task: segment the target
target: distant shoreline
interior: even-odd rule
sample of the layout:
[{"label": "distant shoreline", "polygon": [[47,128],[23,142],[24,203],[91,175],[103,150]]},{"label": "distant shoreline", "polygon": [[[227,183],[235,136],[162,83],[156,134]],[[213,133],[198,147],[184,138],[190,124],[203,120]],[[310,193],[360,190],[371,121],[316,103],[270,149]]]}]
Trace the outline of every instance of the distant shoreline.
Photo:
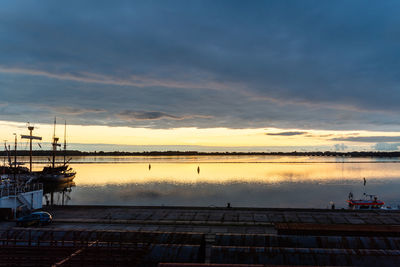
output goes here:
[{"label": "distant shoreline", "polygon": [[[400,151],[396,152],[361,151],[345,152],[326,151],[324,152],[299,152],[295,151],[291,152],[209,152],[187,151],[155,151],[133,152],[114,151],[114,152],[95,151],[89,152],[74,150],[67,150],[65,154],[68,156],[305,156],[328,157],[363,157],[386,158],[400,157]],[[35,150],[31,153],[35,156],[48,156],[52,155],[52,150]],[[29,156],[29,150],[17,150],[17,156]],[[0,157],[8,156],[6,151],[0,151]],[[61,156],[64,155],[64,151],[57,151],[57,156]],[[14,156],[14,151],[11,150],[11,156]]]}]

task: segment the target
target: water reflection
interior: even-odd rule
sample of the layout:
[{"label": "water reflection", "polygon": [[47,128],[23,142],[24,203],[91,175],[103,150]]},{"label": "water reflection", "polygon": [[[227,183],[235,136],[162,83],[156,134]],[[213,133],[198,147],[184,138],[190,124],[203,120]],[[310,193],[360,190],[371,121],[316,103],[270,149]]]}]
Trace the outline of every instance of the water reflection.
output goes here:
[{"label": "water reflection", "polygon": [[[202,162],[235,163],[237,162],[242,163],[250,162],[255,163],[309,163],[313,162],[315,163],[320,162],[325,163],[329,162],[336,163],[367,162],[371,163],[374,162],[400,162],[400,158],[378,158],[368,157],[364,158],[352,157],[339,157],[317,156],[278,156],[256,155],[228,155],[224,156],[208,155],[198,155],[196,156],[74,156],[70,162],[75,164],[86,163],[164,163],[181,163],[185,162],[189,163],[196,162]],[[49,163],[48,157],[40,156],[35,156],[33,160],[35,164],[44,164]],[[21,162],[29,163],[29,157],[22,156],[17,159]]]},{"label": "water reflection", "polygon": [[75,187],[75,182],[71,181],[67,182],[60,182],[44,183],[43,185],[44,197],[43,195],[44,201],[45,205],[66,205],[70,202],[71,198],[72,187]]},{"label": "water reflection", "polygon": [[[345,201],[350,191],[353,191],[355,196],[360,197],[363,192],[362,188],[354,187],[355,180],[341,183],[327,184],[300,182],[293,183],[289,182],[282,183],[278,185],[258,183],[243,183],[239,182],[224,184],[199,183],[195,184],[177,184],[165,182],[140,184],[126,184],[122,185],[112,184],[105,186],[88,186],[78,187],[73,192],[73,204],[79,204],[129,205],[162,205],[195,206],[224,206],[229,202],[235,207],[241,206],[254,207],[295,207],[326,208],[331,200],[339,208],[347,206]],[[398,194],[399,182],[391,183],[376,183],[373,188],[372,192],[382,196],[383,200],[392,206],[397,206],[399,196]]]},{"label": "water reflection", "polygon": [[355,195],[363,195],[362,177],[366,177],[368,193],[380,194],[383,199],[389,202],[398,201],[397,187],[399,182],[400,172],[399,164],[392,163],[372,164],[350,164],[352,165],[315,163],[305,164],[267,164],[263,163],[251,164],[234,164],[230,163],[218,164],[209,163],[201,164],[201,173],[197,172],[197,164],[184,163],[178,164],[163,163],[165,164],[153,164],[150,172],[145,164],[109,164],[83,165],[74,166],[78,173],[76,180],[78,186],[72,202],[83,204],[152,205],[209,205],[223,206],[229,201],[235,206],[299,207],[325,207],[330,201],[334,201],[337,207],[343,206],[349,191],[353,191]]},{"label": "water reflection", "polygon": [[[281,157],[277,162],[275,158],[267,162],[259,162],[253,157],[242,157],[232,162],[232,157],[218,157],[213,160],[186,157],[182,162],[176,162],[176,157],[156,160],[143,158],[134,163],[119,162],[105,163],[101,160],[97,163],[89,163],[71,164],[77,172],[75,180],[76,186],[63,186],[53,191],[53,203],[76,204],[131,205],[224,206],[229,202],[234,206],[273,207],[297,207],[326,208],[332,200],[338,208],[345,207],[345,201],[350,191],[354,193],[355,197],[361,197],[364,192],[363,177],[367,179],[366,193],[378,194],[383,201],[393,206],[400,203],[400,197],[398,193],[400,182],[400,162],[382,162],[371,159],[345,163],[340,159],[330,158],[330,162],[321,162],[313,159],[309,162],[283,162]],[[51,194],[47,194],[50,201]]]},{"label": "water reflection", "polygon": [[112,164],[76,164],[72,166],[78,173],[74,181],[80,186],[116,184],[167,182],[178,184],[193,184],[204,182],[218,184],[223,184],[235,182],[258,183],[269,184],[273,183],[294,182],[307,182],[332,183],[333,181],[354,179],[362,182],[363,176],[367,179],[397,179],[400,175],[400,163],[350,163],[346,164],[338,163],[200,163],[152,163],[150,171],[147,164],[143,163],[121,164],[116,163]]}]

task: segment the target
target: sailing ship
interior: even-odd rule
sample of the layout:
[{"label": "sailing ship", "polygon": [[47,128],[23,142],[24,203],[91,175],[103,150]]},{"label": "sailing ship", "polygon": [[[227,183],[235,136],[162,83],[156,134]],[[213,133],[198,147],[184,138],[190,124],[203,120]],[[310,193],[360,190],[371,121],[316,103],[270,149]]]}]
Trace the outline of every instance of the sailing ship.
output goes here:
[{"label": "sailing ship", "polygon": [[68,182],[72,181],[75,177],[76,173],[73,169],[69,167],[68,163],[70,160],[66,161],[66,146],[67,148],[66,139],[66,123],[65,121],[64,136],[64,144],[63,151],[64,149],[63,161],[63,165],[56,166],[56,159],[57,147],[62,145],[58,144],[59,138],[55,136],[56,126],[56,117],[54,120],[54,129],[52,147],[52,156],[51,165],[44,167],[42,171],[38,175],[38,180],[42,182]]},{"label": "sailing ship", "polygon": [[[14,162],[12,162],[11,151],[10,147],[7,148],[6,141],[4,144],[9,166],[4,165],[0,167],[0,208],[8,213],[2,218],[16,218],[26,213],[29,213],[33,210],[42,208],[43,189],[43,185],[39,183],[36,183],[37,175],[31,171],[33,166],[30,166],[30,169],[22,166],[24,164],[17,161],[17,135],[15,134],[14,158]],[[34,137],[40,140],[42,139],[38,137]],[[32,130],[31,132],[31,138],[32,136]]]},{"label": "sailing ship", "polygon": [[70,169],[68,165],[61,165],[63,166],[59,166],[55,167],[51,166],[44,167],[38,177],[38,180],[42,182],[65,182],[72,181],[75,177],[76,173],[71,167]]},{"label": "sailing ship", "polygon": [[[70,162],[66,160],[66,123],[65,121],[64,138],[64,159],[63,164],[57,166],[56,162],[56,158],[57,148],[62,145],[58,144],[59,138],[55,136],[56,124],[56,117],[54,120],[54,129],[52,145],[52,160],[48,159],[51,162],[50,166],[46,166],[40,171],[32,171],[32,140],[42,140],[42,138],[38,136],[33,136],[34,126],[28,124],[29,135],[21,135],[21,139],[29,139],[29,168],[17,166],[16,162],[14,167],[12,166],[10,156],[9,157],[10,167],[13,167],[7,171],[10,174],[18,172],[19,173],[18,177],[22,176],[25,177],[25,180],[36,180],[40,182],[68,182],[72,181],[75,177],[76,173],[73,169],[69,167],[68,162]],[[16,161],[16,156],[15,157],[15,163]]]},{"label": "sailing ship", "polygon": [[0,166],[0,181],[7,180],[12,180],[16,182],[23,182],[35,180],[30,170],[27,167],[21,166],[25,163],[19,162],[17,160],[17,136],[15,133],[14,156],[14,160],[12,163],[11,149],[9,145],[7,148],[7,144],[5,140],[4,146],[8,161],[8,167],[4,161],[4,166]]}]

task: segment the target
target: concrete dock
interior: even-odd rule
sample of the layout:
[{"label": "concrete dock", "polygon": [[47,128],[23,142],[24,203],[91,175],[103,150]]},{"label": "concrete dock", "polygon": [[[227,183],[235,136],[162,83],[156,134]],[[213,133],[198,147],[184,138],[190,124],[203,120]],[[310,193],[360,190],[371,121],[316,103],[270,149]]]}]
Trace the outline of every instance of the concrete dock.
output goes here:
[{"label": "concrete dock", "polygon": [[305,209],[228,208],[208,207],[146,207],[124,206],[53,206],[44,208],[54,216],[54,222],[47,226],[24,228],[15,226],[15,222],[1,222],[0,227],[0,242],[3,260],[0,266],[23,266],[26,261],[39,266],[161,266],[169,263],[169,266],[189,266],[193,263],[197,266],[219,266],[209,264],[227,264],[232,267],[236,264],[247,264],[247,266],[303,266],[400,266],[400,211],[361,211]]},{"label": "concrete dock", "polygon": [[149,207],[115,206],[54,206],[43,208],[54,215],[54,222],[50,227],[54,228],[85,229],[98,229],[102,227],[106,229],[131,230],[168,231],[231,233],[243,234],[248,233],[274,233],[275,223],[300,223],[323,224],[370,225],[400,225],[400,211],[365,211],[357,212],[346,210],[304,209],[268,209],[256,208],[180,207]]}]

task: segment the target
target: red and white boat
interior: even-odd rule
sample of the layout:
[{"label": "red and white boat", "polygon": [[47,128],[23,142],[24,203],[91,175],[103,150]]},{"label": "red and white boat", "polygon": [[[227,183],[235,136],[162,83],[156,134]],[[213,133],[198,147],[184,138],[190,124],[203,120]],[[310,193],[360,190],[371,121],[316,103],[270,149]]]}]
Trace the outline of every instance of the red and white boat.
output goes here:
[{"label": "red and white boat", "polygon": [[378,199],[376,195],[369,195],[364,193],[365,198],[356,200],[357,199],[353,199],[353,195],[351,192],[349,195],[349,199],[347,200],[348,206],[349,209],[356,210],[375,210],[383,208],[384,202]]}]

